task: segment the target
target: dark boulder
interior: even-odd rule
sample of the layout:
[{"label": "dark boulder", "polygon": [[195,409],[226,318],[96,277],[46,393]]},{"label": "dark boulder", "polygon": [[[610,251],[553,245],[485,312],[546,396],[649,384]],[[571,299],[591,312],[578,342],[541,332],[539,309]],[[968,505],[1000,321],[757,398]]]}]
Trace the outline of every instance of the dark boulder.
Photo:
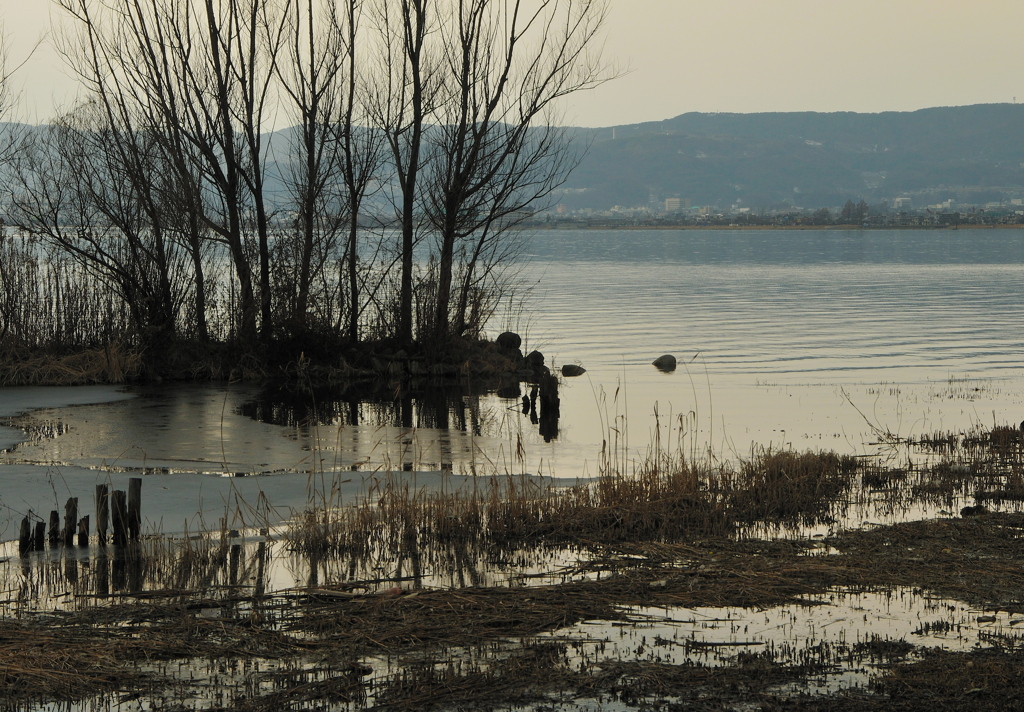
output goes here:
[{"label": "dark boulder", "polygon": [[586,369],[581,366],[574,364],[564,364],[561,368],[561,373],[563,377],[575,377],[580,376],[586,373]]},{"label": "dark boulder", "polygon": [[666,354],[659,357],[652,362],[655,367],[662,371],[667,373],[672,372],[676,369],[677,363],[676,358],[670,354]]},{"label": "dark boulder", "polygon": [[518,334],[508,331],[502,333],[496,338],[495,343],[498,348],[512,350],[521,348],[522,340]]}]

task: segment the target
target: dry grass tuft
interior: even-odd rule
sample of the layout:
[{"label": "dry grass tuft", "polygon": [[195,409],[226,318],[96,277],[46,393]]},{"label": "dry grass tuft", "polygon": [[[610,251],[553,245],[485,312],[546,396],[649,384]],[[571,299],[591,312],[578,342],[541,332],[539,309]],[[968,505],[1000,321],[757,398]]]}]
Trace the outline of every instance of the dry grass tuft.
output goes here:
[{"label": "dry grass tuft", "polygon": [[528,545],[555,545],[580,542],[609,543],[640,540],[679,541],[696,536],[732,536],[740,526],[754,522],[807,523],[828,516],[837,498],[849,487],[858,469],[857,461],[830,453],[804,453],[762,451],[736,469],[728,465],[692,465],[682,459],[650,458],[633,475],[611,473],[566,489],[556,489],[527,477],[496,478],[465,491],[426,493],[396,482],[387,483],[362,504],[346,507],[325,507],[305,512],[293,521],[286,535],[292,549],[311,556],[347,555],[360,559],[380,550],[435,549],[455,545],[488,552],[513,550]]},{"label": "dry grass tuft", "polygon": [[103,348],[86,349],[72,354],[63,356],[47,353],[35,353],[18,349],[8,349],[0,354],[0,386],[52,385],[65,386],[103,384],[121,384],[138,378],[142,368],[142,358],[139,352],[116,341]]}]

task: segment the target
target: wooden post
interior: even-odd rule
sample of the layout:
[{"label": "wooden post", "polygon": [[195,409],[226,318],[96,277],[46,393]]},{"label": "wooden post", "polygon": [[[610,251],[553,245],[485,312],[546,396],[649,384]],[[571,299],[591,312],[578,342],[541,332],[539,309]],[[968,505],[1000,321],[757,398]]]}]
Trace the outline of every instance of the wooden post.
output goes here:
[{"label": "wooden post", "polygon": [[77,512],[78,499],[75,496],[68,499],[65,508],[65,514],[63,534],[63,542],[65,546],[72,546],[74,543],[74,536],[76,531],[78,519]]},{"label": "wooden post", "polygon": [[19,541],[19,553],[23,556],[31,550],[31,526],[27,516],[23,518],[21,523]]},{"label": "wooden post", "polygon": [[109,595],[110,585],[109,559],[106,549],[101,547],[96,558],[96,595],[105,596]]},{"label": "wooden post", "polygon": [[97,522],[96,522],[98,541],[99,545],[105,545],[107,540],[109,502],[108,495],[108,485],[99,483],[96,487],[96,512]]},{"label": "wooden post", "polygon": [[79,561],[73,556],[66,556],[64,559],[65,577],[68,583],[73,585],[78,582],[79,574]]},{"label": "wooden post", "polygon": [[121,490],[116,490],[111,493],[111,513],[113,533],[113,543],[118,546],[123,546],[127,541],[128,534],[127,527],[127,516],[126,493]]},{"label": "wooden post", "polygon": [[141,494],[142,482],[141,478],[129,478],[128,503],[128,518],[127,522],[129,531],[129,536],[132,541],[136,541],[140,539],[141,525]]},{"label": "wooden post", "polygon": [[78,525],[78,547],[88,547],[90,516],[86,515],[80,519]]},{"label": "wooden post", "polygon": [[142,547],[138,542],[134,541],[128,544],[125,550],[125,554],[127,567],[127,584],[128,590],[134,593],[142,590],[143,574],[143,560],[140,548]]},{"label": "wooden post", "polygon": [[229,562],[229,585],[234,586],[238,585],[238,576],[240,565],[242,548],[240,544],[233,544],[230,549]]},{"label": "wooden post", "polygon": [[558,380],[555,376],[549,374],[541,376],[539,384],[540,398],[540,406],[539,431],[546,443],[558,437],[558,421],[560,413],[560,400],[558,394]]},{"label": "wooden post", "polygon": [[34,537],[33,548],[38,551],[42,551],[45,545],[46,523],[41,520],[35,524],[35,533]]},{"label": "wooden post", "polygon": [[48,541],[51,546],[57,546],[60,542],[61,538],[60,525],[60,518],[57,510],[52,510],[49,518]]},{"label": "wooden post", "polygon": [[258,566],[255,587],[255,595],[258,599],[264,595],[266,586],[265,575],[266,541],[261,541],[258,546],[257,554]]}]

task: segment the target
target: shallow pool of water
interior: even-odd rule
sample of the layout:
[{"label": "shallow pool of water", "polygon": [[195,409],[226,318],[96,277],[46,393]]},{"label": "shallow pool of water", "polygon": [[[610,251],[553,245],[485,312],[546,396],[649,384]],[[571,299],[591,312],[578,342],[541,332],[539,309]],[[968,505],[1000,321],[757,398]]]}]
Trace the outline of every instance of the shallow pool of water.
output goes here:
[{"label": "shallow pool of water", "polygon": [[956,652],[998,645],[1014,647],[1024,643],[1024,616],[977,610],[957,601],[933,598],[911,589],[898,588],[877,592],[860,592],[838,589],[824,595],[805,597],[807,603],[779,606],[763,610],[738,608],[629,608],[627,622],[588,621],[550,634],[550,638],[571,642],[577,664],[583,668],[607,660],[714,666],[735,664],[739,654],[759,654],[779,664],[821,666],[827,671],[808,682],[804,689],[815,694],[866,685],[882,664],[915,659],[924,647]]}]

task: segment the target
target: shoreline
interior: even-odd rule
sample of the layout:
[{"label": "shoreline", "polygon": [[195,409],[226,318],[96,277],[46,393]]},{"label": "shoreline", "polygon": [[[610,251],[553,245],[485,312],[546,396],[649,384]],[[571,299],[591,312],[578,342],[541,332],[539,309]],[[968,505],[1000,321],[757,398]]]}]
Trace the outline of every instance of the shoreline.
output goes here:
[{"label": "shoreline", "polygon": [[854,231],[860,232],[877,231],[919,231],[926,232],[939,231],[1024,229],[1024,224],[972,225],[947,226],[943,225],[929,226],[880,226],[832,225],[815,226],[803,225],[612,225],[573,224],[565,225],[536,226],[538,230],[621,230],[636,231],[643,230],[754,231],[837,231],[841,232]]}]

